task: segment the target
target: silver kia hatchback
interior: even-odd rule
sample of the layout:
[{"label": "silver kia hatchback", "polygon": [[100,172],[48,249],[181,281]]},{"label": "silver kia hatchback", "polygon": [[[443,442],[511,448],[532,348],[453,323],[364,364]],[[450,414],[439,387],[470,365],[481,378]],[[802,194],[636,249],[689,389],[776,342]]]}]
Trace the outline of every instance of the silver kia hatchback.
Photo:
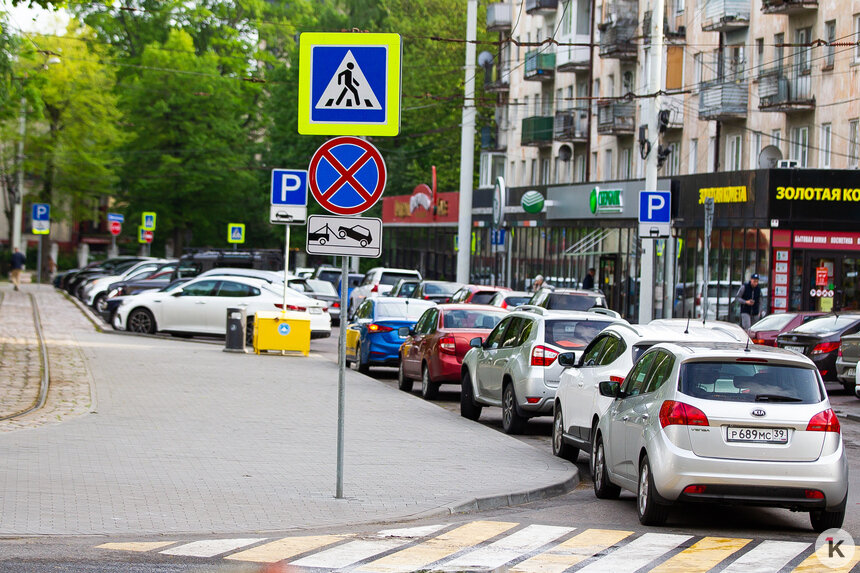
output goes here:
[{"label": "silver kia hatchback", "polygon": [[777,507],[809,512],[812,526],[817,532],[841,526],[845,514],[848,486],[848,469],[839,422],[830,406],[820,374],[811,360],[797,353],[768,347],[714,342],[685,345],[666,343],[656,345],[641,356],[623,382],[600,382],[600,392],[615,399],[600,421],[593,445],[594,490],[598,498],[617,498],[622,487],[637,494],[638,517],[644,525],[658,525],[666,521],[669,506],[676,502],[700,502]]}]

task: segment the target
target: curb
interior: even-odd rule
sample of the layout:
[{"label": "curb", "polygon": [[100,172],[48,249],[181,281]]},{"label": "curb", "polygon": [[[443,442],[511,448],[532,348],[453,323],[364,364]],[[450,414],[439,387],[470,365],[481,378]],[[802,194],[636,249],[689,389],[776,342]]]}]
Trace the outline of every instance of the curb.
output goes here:
[{"label": "curb", "polygon": [[860,422],[860,415],[848,413],[842,415],[844,416],[844,417],[855,422]]},{"label": "curb", "polygon": [[54,290],[60,294],[77,307],[87,320],[91,322],[96,331],[102,333],[107,332],[100,323],[102,322],[100,318],[96,317],[92,311],[85,305],[75,297],[71,296],[70,294],[63,290],[55,288]]}]

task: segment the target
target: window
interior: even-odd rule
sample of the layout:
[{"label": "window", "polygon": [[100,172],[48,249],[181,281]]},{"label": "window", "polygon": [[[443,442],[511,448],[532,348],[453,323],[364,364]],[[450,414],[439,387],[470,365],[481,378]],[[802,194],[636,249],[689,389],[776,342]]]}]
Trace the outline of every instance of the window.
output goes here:
[{"label": "window", "polygon": [[774,36],[775,51],[774,58],[775,62],[775,66],[779,73],[781,74],[784,64],[784,48],[785,38],[784,34],[781,33]]},{"label": "window", "polygon": [[562,27],[561,31],[563,35],[568,36],[572,33],[572,8],[573,0],[564,3],[562,7],[563,13]]},{"label": "window", "polygon": [[620,353],[619,350],[619,346],[624,347],[624,343],[616,336],[608,336],[607,341],[602,350],[598,360],[600,365],[607,365],[613,362]]},{"label": "window", "polygon": [[698,156],[698,139],[692,139],[690,142],[690,147],[688,159],[689,162],[688,167],[688,173],[693,174],[698,172]]},{"label": "window", "polygon": [[541,159],[540,164],[541,164],[540,183],[542,185],[547,185],[551,183],[551,163],[549,159]]},{"label": "window", "polygon": [[625,71],[622,76],[622,85],[623,95],[629,93],[635,93],[636,91],[634,71]]},{"label": "window", "polygon": [[586,160],[586,155],[581,154],[576,157],[576,182],[585,182]]},{"label": "window", "polygon": [[[854,38],[860,38],[860,14],[856,14],[854,17]],[[855,63],[860,63],[860,43],[854,48],[854,59]]]},{"label": "window", "polygon": [[781,129],[776,129],[771,132],[771,144],[781,149]]},{"label": "window", "polygon": [[609,335],[599,337],[592,341],[586,349],[583,354],[581,365],[585,367],[599,365],[598,359],[600,357],[606,342],[611,338]]},{"label": "window", "polygon": [[[825,54],[824,69],[833,69],[835,62],[835,48],[832,44],[825,47]],[[834,43],[836,39],[836,20],[832,20],[825,23],[825,35],[826,41],[830,44]]]},{"label": "window", "polygon": [[849,135],[848,158],[848,168],[860,168],[860,119],[854,119],[849,122]]},{"label": "window", "polygon": [[674,176],[679,174],[680,164],[680,143],[673,142],[673,143],[668,144],[669,155],[666,161],[665,176]]},{"label": "window", "polygon": [[206,280],[185,286],[182,290],[182,296],[213,296],[218,281],[214,280]]},{"label": "window", "polygon": [[658,356],[655,360],[655,364],[654,369],[646,385],[642,391],[643,394],[653,392],[657,390],[668,380],[674,365],[674,357],[668,353],[662,352],[658,352]]},{"label": "window", "polygon": [[731,81],[743,80],[745,73],[745,49],[743,45],[729,46],[730,66],[729,75],[728,79]]},{"label": "window", "polygon": [[756,60],[754,64],[756,71],[756,75],[762,75],[762,67],[764,63],[764,38],[757,38],[755,42],[756,42],[756,50],[755,54]]},{"label": "window", "polygon": [[636,364],[627,376],[625,380],[623,390],[626,396],[635,396],[640,394],[644,382],[658,352],[651,352],[643,356]]},{"label": "window", "polygon": [[685,0],[675,0],[675,10],[676,14],[679,14],[685,11]]},{"label": "window", "polygon": [[771,402],[789,402],[801,404],[814,404],[820,402],[824,396],[814,369],[772,364],[739,364],[735,362],[713,362],[690,362],[683,364],[680,376],[681,393],[701,399],[721,401],[754,403]]},{"label": "window", "polygon": [[[796,47],[794,64],[795,64],[797,73],[806,73],[810,71],[810,47]],[[798,45],[809,43],[811,38],[811,28],[797,29],[795,38]]]},{"label": "window", "polygon": [[254,287],[240,283],[229,281],[222,281],[218,290],[217,296],[222,297],[243,297],[260,296],[260,290]]},{"label": "window", "polygon": [[670,90],[677,90],[683,88],[684,54],[684,48],[681,46],[673,46],[669,45],[667,49],[665,75],[665,89]]},{"label": "window", "polygon": [[508,317],[498,324],[494,330],[488,335],[484,345],[486,349],[495,349],[499,348],[503,339],[504,333],[507,327],[512,322],[512,317]]},{"label": "window", "polygon": [[[712,157],[718,159],[719,151],[716,147],[716,142],[714,136],[710,136],[709,138],[708,153],[707,158],[708,156],[708,162],[710,162]],[[706,166],[706,170],[710,170],[710,167]],[[716,163],[714,166],[714,171],[716,171]]]},{"label": "window", "polygon": [[762,148],[762,135],[759,131],[751,134],[751,141],[749,163],[750,170],[758,167],[758,157]]},{"label": "window", "polygon": [[594,151],[592,153],[591,170],[591,174],[592,178],[597,178],[598,160],[598,152]]},{"label": "window", "polygon": [[602,179],[607,180],[612,179],[613,157],[613,152],[610,148],[604,152],[604,171],[602,175]]},{"label": "window", "polygon": [[728,137],[727,148],[727,171],[737,171],[742,169],[742,135],[733,135]]},{"label": "window", "polygon": [[832,129],[831,124],[821,124],[821,135],[819,145],[819,166],[822,168],[829,168],[831,165],[831,141]]},{"label": "window", "polygon": [[502,341],[501,347],[506,348],[510,348],[516,346],[521,332],[528,321],[526,319],[519,317],[513,317]]},{"label": "window", "polygon": [[527,174],[526,161],[521,159],[520,166],[520,185],[528,185],[527,178]]},{"label": "window", "polygon": [[590,31],[591,13],[590,15],[591,4],[591,0],[577,0],[576,34],[581,35],[588,35]]},{"label": "window", "polygon": [[694,55],[694,81],[697,89],[704,80],[703,53],[699,52]]},{"label": "window", "polygon": [[799,166],[804,168],[808,166],[808,148],[809,144],[808,137],[808,127],[797,127],[792,130],[791,153],[791,158],[798,161]]},{"label": "window", "polygon": [[619,179],[627,180],[632,178],[632,150],[629,148],[625,148],[621,150],[619,169]]},{"label": "window", "polygon": [[608,78],[607,93],[607,97],[615,97],[616,93],[615,92],[615,78],[614,74],[609,74]]},{"label": "window", "polygon": [[529,181],[531,185],[537,184],[537,175],[538,177],[537,168],[537,161],[534,159],[530,159],[530,179]]}]

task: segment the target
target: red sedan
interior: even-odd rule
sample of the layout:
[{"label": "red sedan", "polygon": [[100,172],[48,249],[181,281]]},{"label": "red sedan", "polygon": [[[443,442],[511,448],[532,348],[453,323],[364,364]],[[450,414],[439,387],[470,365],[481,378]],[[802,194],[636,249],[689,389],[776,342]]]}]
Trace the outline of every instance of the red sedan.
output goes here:
[{"label": "red sedan", "polygon": [[422,396],[427,400],[436,396],[441,383],[460,384],[462,358],[470,348],[470,340],[476,337],[485,338],[508,312],[493,306],[470,304],[443,304],[426,310],[408,334],[400,349],[400,364],[398,376],[398,387],[404,391],[411,392],[414,380],[420,379],[422,383]]},{"label": "red sedan", "polygon": [[792,330],[814,318],[824,315],[826,313],[814,311],[805,311],[801,312],[791,312],[768,315],[757,322],[750,328],[749,335],[755,344],[771,346],[776,346],[776,340],[778,335]]}]

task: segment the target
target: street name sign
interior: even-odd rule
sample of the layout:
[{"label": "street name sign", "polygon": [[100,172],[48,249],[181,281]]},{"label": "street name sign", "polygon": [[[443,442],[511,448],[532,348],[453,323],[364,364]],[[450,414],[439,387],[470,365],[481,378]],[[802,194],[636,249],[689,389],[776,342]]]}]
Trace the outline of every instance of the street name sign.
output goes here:
[{"label": "street name sign", "polygon": [[671,191],[640,191],[639,214],[639,238],[664,238],[671,236]]},{"label": "street name sign", "polygon": [[385,186],[387,173],[384,161],[379,151],[371,143],[356,137],[337,137],[326,142],[313,154],[308,171],[308,185],[313,196],[324,209],[336,215],[357,215],[371,208],[381,197]]},{"label": "street name sign", "polygon": [[108,222],[113,222],[124,223],[124,215],[116,213],[109,213],[108,212],[107,217]]},{"label": "street name sign", "polygon": [[273,169],[271,179],[271,195],[270,224],[304,224],[307,218],[307,170]]},{"label": "street name sign", "polygon": [[141,225],[144,230],[153,231],[156,229],[156,212],[142,212],[142,223]]},{"label": "street name sign", "polygon": [[306,250],[309,254],[322,255],[351,256],[377,258],[381,255],[382,239],[382,220],[377,218],[351,217],[343,217],[320,215],[312,215],[308,217]]},{"label": "street name sign", "polygon": [[237,223],[228,223],[228,243],[245,243],[245,225]]},{"label": "street name sign", "polygon": [[32,230],[33,234],[41,235],[50,234],[50,205],[48,204],[37,203],[32,205]]},{"label": "street name sign", "polygon": [[400,130],[402,41],[399,34],[387,33],[326,33],[310,32],[300,34],[298,124],[298,133],[304,135],[397,136]]}]

